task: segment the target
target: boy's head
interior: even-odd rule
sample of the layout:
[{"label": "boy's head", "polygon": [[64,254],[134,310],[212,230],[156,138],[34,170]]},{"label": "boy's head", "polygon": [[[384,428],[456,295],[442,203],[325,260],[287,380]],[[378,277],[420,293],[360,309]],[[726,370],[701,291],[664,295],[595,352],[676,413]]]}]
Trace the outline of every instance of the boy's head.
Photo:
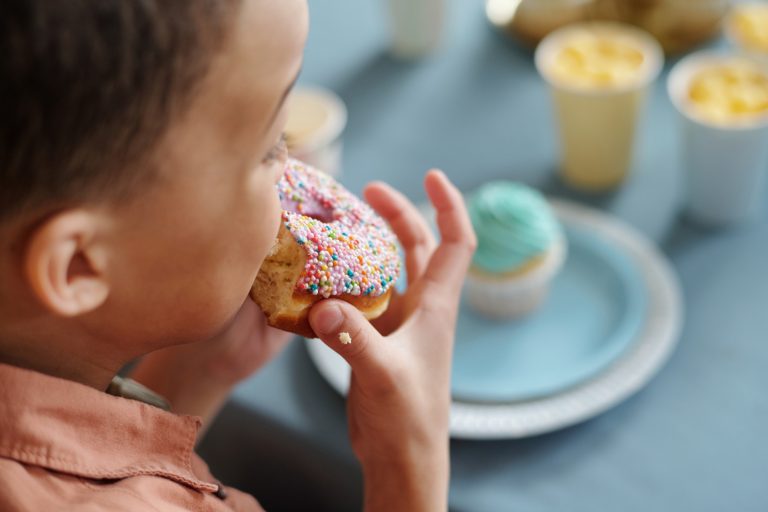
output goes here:
[{"label": "boy's head", "polygon": [[43,0],[11,0],[0,5],[0,311],[0,356],[11,360],[20,351],[31,354],[36,340],[52,347],[65,343],[74,352],[99,340],[105,352],[137,353],[166,344],[198,340],[221,329],[241,305],[278,228],[279,202],[273,185],[281,169],[280,137],[284,120],[283,99],[299,71],[307,24],[305,0],[77,0],[62,2]]}]

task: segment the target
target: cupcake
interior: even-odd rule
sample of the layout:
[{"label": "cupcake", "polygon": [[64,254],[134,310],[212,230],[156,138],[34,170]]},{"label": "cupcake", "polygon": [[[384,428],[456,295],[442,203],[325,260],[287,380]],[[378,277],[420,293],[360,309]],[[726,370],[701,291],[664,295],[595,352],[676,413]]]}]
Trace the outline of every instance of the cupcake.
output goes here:
[{"label": "cupcake", "polygon": [[472,223],[478,239],[478,245],[465,285],[466,298],[471,308],[486,317],[497,319],[516,318],[532,312],[542,303],[547,294],[549,283],[561,267],[565,258],[566,244],[562,228],[545,198],[538,192],[521,184],[503,181],[485,184],[468,198],[468,207]]}]

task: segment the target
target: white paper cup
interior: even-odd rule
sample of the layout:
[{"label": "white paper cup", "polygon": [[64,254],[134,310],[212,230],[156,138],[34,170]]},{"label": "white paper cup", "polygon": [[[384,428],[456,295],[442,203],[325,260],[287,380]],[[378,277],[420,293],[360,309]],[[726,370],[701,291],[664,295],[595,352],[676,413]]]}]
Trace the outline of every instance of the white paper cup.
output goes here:
[{"label": "white paper cup", "polygon": [[689,98],[689,92],[692,79],[705,69],[740,60],[737,56],[711,52],[699,52],[684,58],[671,71],[667,84],[670,97],[681,116],[681,138],[682,162],[687,182],[685,213],[694,219],[710,225],[725,225],[748,220],[758,213],[764,199],[768,167],[768,114],[757,116],[735,117],[726,124],[716,123],[704,117],[697,111]]},{"label": "white paper cup", "polygon": [[550,283],[564,263],[567,253],[567,244],[564,238],[560,238],[549,250],[542,261],[534,268],[522,275],[508,278],[491,276],[484,274],[475,273],[470,269],[464,284],[464,292],[468,305],[480,315],[490,319],[498,320],[519,318],[532,312],[539,307],[546,298]]},{"label": "white paper cup", "polygon": [[742,2],[733,6],[725,20],[724,25],[724,33],[731,46],[745,56],[756,60],[760,62],[764,65],[768,65],[768,48],[759,48],[750,42],[747,36],[741,32],[736,20],[738,16],[749,13],[750,10],[757,9],[768,9],[768,3],[764,2]]},{"label": "white paper cup", "polygon": [[[556,30],[547,36],[537,48],[535,56],[536,68],[551,87],[560,138],[561,152],[561,162],[560,169],[563,180],[571,187],[588,192],[601,192],[615,188],[625,180],[631,164],[636,128],[649,86],[657,77],[663,63],[663,52],[657,41],[645,31],[628,25],[610,22],[586,22],[569,25]],[[553,62],[562,49],[570,44],[577,36],[585,31],[624,41],[643,54],[644,60],[634,79],[626,84],[611,86],[588,86],[564,80],[553,73]]]},{"label": "white paper cup", "polygon": [[397,57],[405,59],[413,59],[425,56],[435,51],[440,44],[444,27],[445,9],[446,0],[388,0],[391,21],[392,53]]},{"label": "white paper cup", "polygon": [[342,134],[347,122],[347,110],[342,100],[330,90],[318,87],[301,86],[294,89],[287,100],[287,120],[285,130],[290,155],[333,176],[340,176],[342,169]]}]

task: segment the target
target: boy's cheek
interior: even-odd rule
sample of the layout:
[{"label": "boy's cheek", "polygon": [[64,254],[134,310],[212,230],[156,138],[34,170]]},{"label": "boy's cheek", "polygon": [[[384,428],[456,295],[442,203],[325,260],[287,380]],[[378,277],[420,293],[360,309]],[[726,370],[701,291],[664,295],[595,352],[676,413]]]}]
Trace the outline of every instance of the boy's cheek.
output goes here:
[{"label": "boy's cheek", "polygon": [[277,185],[284,173],[285,166],[285,162],[281,161],[275,164],[272,169],[273,175],[273,185]]}]

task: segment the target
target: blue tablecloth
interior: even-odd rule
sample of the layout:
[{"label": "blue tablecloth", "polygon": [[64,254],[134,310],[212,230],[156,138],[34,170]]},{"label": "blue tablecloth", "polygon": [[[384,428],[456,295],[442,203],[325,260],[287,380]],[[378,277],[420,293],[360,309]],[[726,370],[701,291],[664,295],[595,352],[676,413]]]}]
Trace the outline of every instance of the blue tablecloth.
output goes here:
[{"label": "blue tablecloth", "polygon": [[[768,213],[755,223],[727,230],[705,230],[678,218],[682,181],[678,162],[675,114],[663,88],[666,71],[654,88],[640,134],[631,180],[616,194],[587,201],[625,219],[660,244],[680,276],[686,303],[686,320],[679,347],[661,373],[642,391],[611,411],[575,427],[530,439],[499,441],[453,441],[450,509],[458,511],[768,511],[768,397],[768,281],[763,270],[768,262]],[[515,178],[557,195],[573,196],[559,186],[553,174],[557,163],[557,147],[548,93],[533,67],[531,54],[492,30],[485,21],[481,1],[450,0],[444,45],[435,56],[411,64],[390,59],[385,1],[328,0],[311,2],[311,28],[301,82],[326,86],[338,92],[350,109],[345,141],[343,182],[356,193],[371,179],[387,180],[417,202],[425,199],[421,184],[424,170],[440,166],[464,191],[492,178]],[[318,374],[298,340],[267,368],[240,386],[200,449],[220,478],[255,494],[269,510],[359,510],[362,479],[347,440],[343,401]]]}]

